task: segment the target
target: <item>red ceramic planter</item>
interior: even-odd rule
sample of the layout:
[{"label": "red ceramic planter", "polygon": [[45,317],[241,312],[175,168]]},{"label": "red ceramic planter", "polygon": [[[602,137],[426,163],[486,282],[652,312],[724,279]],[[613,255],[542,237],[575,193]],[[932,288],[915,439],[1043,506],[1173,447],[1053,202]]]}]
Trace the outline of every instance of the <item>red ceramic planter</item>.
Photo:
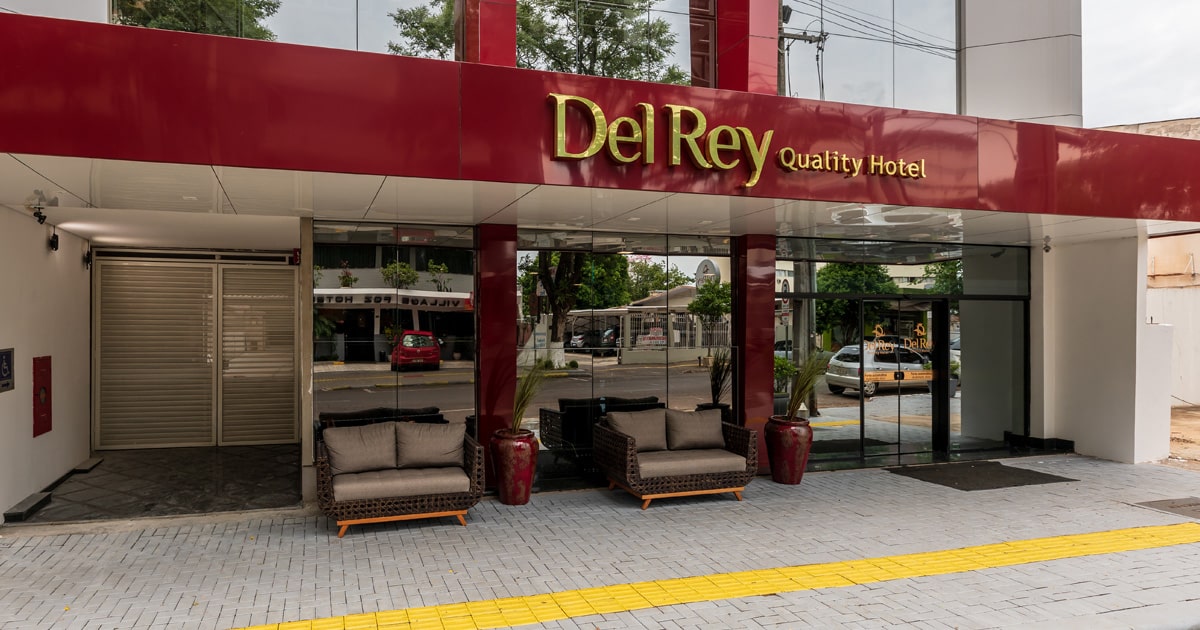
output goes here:
[{"label": "red ceramic planter", "polygon": [[491,457],[496,474],[496,485],[500,502],[507,505],[523,505],[529,502],[535,472],[538,450],[537,440],[532,432],[524,429],[514,432],[510,429],[502,429],[493,433],[489,444]]},{"label": "red ceramic planter", "polygon": [[810,453],[813,436],[812,427],[807,419],[786,420],[784,416],[772,416],[766,424],[764,431],[771,471],[772,480],[777,483],[793,485],[801,483]]}]

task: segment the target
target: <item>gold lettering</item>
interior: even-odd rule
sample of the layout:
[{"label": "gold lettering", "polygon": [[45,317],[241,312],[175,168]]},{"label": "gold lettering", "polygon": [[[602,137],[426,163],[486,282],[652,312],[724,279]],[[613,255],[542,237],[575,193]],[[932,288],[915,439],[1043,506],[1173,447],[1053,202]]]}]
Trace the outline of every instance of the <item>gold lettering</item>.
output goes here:
[{"label": "gold lettering", "polygon": [[636,107],[642,109],[643,118],[644,140],[644,164],[653,164],[655,160],[654,155],[654,106],[648,103],[639,103]]},{"label": "gold lettering", "polygon": [[919,178],[926,178],[925,163],[925,158],[918,161],[920,165],[919,174]]},{"label": "gold lettering", "polygon": [[[703,135],[707,124],[704,114],[696,108],[680,105],[669,104],[664,107],[670,113],[671,125],[669,133],[670,139],[668,164],[672,166],[677,166],[681,164],[682,156],[682,143],[685,142],[689,148],[689,156],[694,165],[700,168],[712,168],[712,164],[706,159],[696,140]],[[690,133],[683,133],[682,115],[684,111],[691,114],[694,120],[694,127]]]},{"label": "gold lettering", "polygon": [[[555,159],[567,159],[582,160],[596,155],[604,145],[607,128],[606,118],[601,108],[592,101],[583,97],[551,93],[547,97],[555,102]],[[590,114],[592,127],[592,138],[587,148],[582,153],[573,153],[566,150],[566,112],[568,103],[577,103]]]},{"label": "gold lettering", "polygon": [[[764,133],[760,143],[756,143],[750,129],[743,127],[736,128],[745,139],[745,147],[751,163],[751,175],[744,185],[747,189],[753,187],[758,183],[774,132],[770,130]],[[792,170],[795,170],[794,164]]]},{"label": "gold lettering", "polygon": [[879,155],[869,155],[869,174],[879,174],[882,172],[884,164],[883,156]]},{"label": "gold lettering", "polygon": [[909,177],[914,178],[914,179],[919,177],[920,166],[917,162],[913,162],[906,165],[906,170],[905,174]]},{"label": "gold lettering", "polygon": [[[740,164],[740,158],[735,158],[728,162],[723,160],[720,152],[734,150],[741,152],[741,138],[733,127],[725,125],[719,125],[710,132],[707,138],[707,145],[709,158],[715,167],[721,170],[729,170]],[[729,136],[729,141],[722,142],[722,136]]]},{"label": "gold lettering", "polygon": [[777,156],[780,167],[790,172],[794,172],[800,168],[797,165],[797,156],[795,150],[790,147],[785,146],[778,151]]},{"label": "gold lettering", "polygon": [[851,162],[853,167],[852,177],[857,176],[860,174],[864,160],[863,158],[851,158]]},{"label": "gold lettering", "polygon": [[[629,117],[619,117],[608,126],[607,133],[608,139],[607,144],[609,153],[614,160],[621,163],[631,163],[639,159],[642,154],[640,150],[630,156],[623,155],[619,145],[623,143],[640,144],[643,139],[642,130],[637,121]],[[631,130],[630,135],[624,135],[619,132],[622,124],[628,124]]]}]

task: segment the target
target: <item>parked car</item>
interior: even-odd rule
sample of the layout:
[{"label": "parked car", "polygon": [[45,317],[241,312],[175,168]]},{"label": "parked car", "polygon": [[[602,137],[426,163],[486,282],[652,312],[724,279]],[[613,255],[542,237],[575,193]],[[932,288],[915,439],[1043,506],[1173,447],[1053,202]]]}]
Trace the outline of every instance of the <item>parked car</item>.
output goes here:
[{"label": "parked car", "polygon": [[780,340],[775,342],[774,347],[774,356],[790,360],[792,357],[793,344],[792,340]]},{"label": "parked car", "polygon": [[578,334],[573,334],[570,338],[567,343],[567,348],[576,349],[580,349],[584,347],[585,343],[585,336],[582,332]]},{"label": "parked car", "polygon": [[[860,375],[864,371],[873,372],[921,371],[928,360],[924,355],[904,347],[898,346],[876,350],[869,347],[866,350],[866,360],[862,360],[861,351],[859,345],[845,346],[830,359],[825,376],[830,393],[841,394],[847,389],[859,390],[860,384]],[[905,380],[897,381],[890,379],[880,381],[869,381],[862,383],[862,393],[869,396],[874,394],[878,388],[894,388],[908,386],[926,387],[927,380]]]},{"label": "parked car", "polygon": [[605,330],[599,335],[599,339],[592,348],[592,354],[599,356],[616,355],[621,339],[621,333],[620,328],[610,328]]},{"label": "parked car", "polygon": [[394,372],[412,366],[425,367],[436,370],[440,368],[440,345],[431,332],[425,331],[405,330],[401,334],[391,356],[391,367]]}]

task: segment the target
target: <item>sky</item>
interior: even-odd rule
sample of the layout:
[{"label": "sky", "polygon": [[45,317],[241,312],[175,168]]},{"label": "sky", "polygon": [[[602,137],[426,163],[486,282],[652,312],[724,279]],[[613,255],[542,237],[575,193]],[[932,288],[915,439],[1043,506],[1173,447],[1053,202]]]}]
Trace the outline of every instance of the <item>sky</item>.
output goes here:
[{"label": "sky", "polygon": [[1084,126],[1092,128],[1120,124],[1200,117],[1200,42],[1196,26],[1200,21],[1200,3],[1195,0],[1082,0],[1083,54],[1083,104]]}]

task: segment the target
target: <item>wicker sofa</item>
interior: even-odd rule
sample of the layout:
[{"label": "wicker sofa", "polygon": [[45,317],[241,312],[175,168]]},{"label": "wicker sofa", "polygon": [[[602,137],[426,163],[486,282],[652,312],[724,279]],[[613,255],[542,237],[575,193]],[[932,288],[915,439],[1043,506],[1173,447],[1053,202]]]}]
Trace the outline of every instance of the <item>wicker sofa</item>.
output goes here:
[{"label": "wicker sofa", "polygon": [[351,525],[413,519],[455,516],[464,527],[466,511],[479,501],[484,491],[483,447],[465,433],[466,426],[462,423],[438,424],[407,422],[379,422],[360,426],[326,428],[318,446],[316,462],[318,503],[322,512],[337,521],[339,539]]},{"label": "wicker sofa", "polygon": [[325,429],[330,427],[359,426],[381,422],[402,421],[433,423],[444,423],[448,422],[438,407],[407,408],[397,407],[376,407],[342,412],[322,412],[318,414],[314,429],[318,438]]},{"label": "wicker sofa", "polygon": [[594,428],[594,454],[596,463],[609,479],[609,490],[618,487],[643,500],[642,509],[646,509],[653,499],[730,492],[740,501],[741,493],[757,473],[757,433],[753,430],[721,422],[721,410],[683,411],[668,409],[653,409],[639,412],[609,412]]}]

